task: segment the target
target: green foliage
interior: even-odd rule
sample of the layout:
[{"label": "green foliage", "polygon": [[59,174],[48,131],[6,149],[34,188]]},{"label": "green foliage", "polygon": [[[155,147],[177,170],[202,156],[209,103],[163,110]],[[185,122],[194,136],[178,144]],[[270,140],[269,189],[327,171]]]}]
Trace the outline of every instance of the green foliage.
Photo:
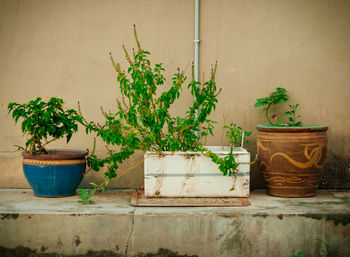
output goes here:
[{"label": "green foliage", "polygon": [[289,257],[301,257],[302,253],[302,251],[300,251],[296,254],[298,255],[292,255]]},{"label": "green foliage", "polygon": [[287,101],[289,98],[287,94],[287,90],[283,88],[277,87],[275,92],[273,92],[268,96],[264,98],[260,98],[256,100],[255,107],[263,107],[263,110],[268,121],[271,125],[276,125],[276,123],[272,123],[272,122],[269,117],[269,111],[271,107],[271,106],[276,105],[283,102]]},{"label": "green foliage", "polygon": [[96,191],[87,189],[78,189],[77,192],[79,196],[80,200],[78,202],[82,204],[92,204],[96,202],[90,199],[93,195],[94,195]]},{"label": "green foliage", "polygon": [[[251,135],[252,133],[253,132],[243,131],[242,127],[238,126],[235,124],[231,123],[230,125],[226,125],[223,127],[227,129],[226,134],[228,141],[234,146],[242,146],[242,143],[246,143],[250,142],[247,139],[247,137]],[[243,142],[242,142],[242,138],[243,134],[244,136]]]},{"label": "green foliage", "polygon": [[106,181],[100,185],[98,185],[92,182],[90,183],[93,187],[93,189],[79,189],[77,190],[77,194],[78,194],[80,199],[78,202],[82,204],[93,204],[96,202],[90,199],[95,195],[95,193],[98,191],[104,192],[105,190],[105,188],[103,186],[108,184],[109,181],[108,180],[104,180]]},{"label": "green foliage", "polygon": [[18,146],[18,150],[24,150],[31,154],[47,153],[45,146],[51,142],[61,138],[66,137],[67,144],[69,142],[72,136],[78,129],[78,123],[83,121],[81,117],[75,109],[64,109],[63,105],[64,101],[60,98],[53,97],[47,101],[44,101],[39,97],[24,104],[20,104],[13,102],[9,103],[7,107],[9,113],[12,113],[12,116],[16,123],[22,118],[21,128],[23,135],[27,137],[25,147]]},{"label": "green foliage", "polygon": [[289,115],[289,118],[288,116],[290,123],[289,121],[288,126],[302,126],[302,122],[300,121],[296,121],[301,117],[300,115],[296,115],[296,111],[299,105],[300,104],[295,104],[297,105],[289,105],[290,110],[286,112],[285,111],[285,115]]},{"label": "green foliage", "polygon": [[[217,90],[215,79],[217,64],[211,67],[211,72],[209,80],[201,83],[194,80],[194,68],[192,64],[192,78],[187,87],[190,91],[195,100],[186,113],[184,117],[172,116],[168,110],[179,97],[186,79],[185,75],[179,68],[172,78],[171,87],[159,94],[158,89],[166,84],[166,80],[163,74],[165,70],[162,63],[152,65],[149,59],[150,52],[142,49],[134,26],[134,34],[137,48],[130,54],[123,45],[125,57],[129,65],[126,71],[122,70],[120,64],[115,61],[110,53],[110,58],[117,75],[117,79],[121,93],[121,99],[116,101],[118,108],[116,112],[106,112],[102,110],[105,120],[103,124],[83,120],[87,133],[93,132],[104,141],[108,150],[108,156],[101,158],[97,157],[92,150],[87,159],[88,166],[97,172],[103,167],[107,168],[105,175],[109,180],[120,176],[118,169],[121,163],[128,159],[136,150],[147,151],[199,151],[203,152],[207,151],[199,141],[197,134],[202,127],[200,136],[206,139],[208,135],[213,135],[214,122],[207,117],[216,109],[217,98],[221,90]],[[210,152],[211,159],[217,164],[224,175],[233,173],[237,166],[232,154],[222,159]]]},{"label": "green foliage", "polygon": [[314,240],[317,242],[320,242],[321,244],[321,248],[319,249],[320,253],[320,256],[323,257],[330,257],[329,246],[327,242],[323,240],[319,239]]},{"label": "green foliage", "polygon": [[214,129],[214,125],[212,125],[218,123],[215,121],[210,120],[206,120],[207,123],[206,126],[202,126],[202,130],[201,135],[202,138],[205,138],[205,142],[204,145],[206,145],[206,138],[207,140],[208,135],[212,135],[213,137],[214,133],[213,131]]},{"label": "green foliage", "polygon": [[289,116],[289,122],[287,123],[282,123],[281,125],[281,121],[277,121],[274,123],[270,120],[269,115],[269,109],[274,105],[287,101],[289,98],[287,94],[287,90],[286,89],[277,87],[275,92],[271,93],[268,97],[257,99],[257,100],[254,106],[257,107],[263,107],[263,111],[265,112],[265,115],[269,123],[274,126],[302,126],[302,122],[300,121],[296,121],[301,117],[300,115],[296,115],[296,111],[299,105],[300,104],[293,105],[289,105],[289,110],[284,114]]},{"label": "green foliage", "polygon": [[[323,240],[319,239],[315,239],[314,241],[322,243],[321,244],[321,248],[317,249],[319,250],[319,256],[322,257],[329,257],[331,256],[329,250],[329,246],[327,242]],[[298,255],[292,255],[289,257],[301,257],[302,255],[302,251],[300,251],[296,254]]]},{"label": "green foliage", "polygon": [[[211,158],[213,162],[217,164],[219,168],[219,170],[224,174],[222,175],[227,175],[231,176],[234,175],[238,165],[233,155],[233,147],[236,146],[241,146],[242,140],[242,135],[247,136],[251,135],[253,133],[251,132],[243,131],[243,129],[235,124],[231,123],[229,126],[225,125],[226,126],[222,127],[227,129],[226,135],[229,143],[230,143],[230,153],[226,156],[223,158],[217,157],[219,156],[214,153],[210,152],[211,151],[206,152],[206,156]],[[209,125],[212,125],[208,122],[208,129],[213,136],[212,131],[209,130],[211,128]],[[248,141],[245,136],[243,140],[243,141],[248,143]]]},{"label": "green foliage", "polygon": [[210,151],[207,151],[205,155],[208,157],[210,157],[212,161],[218,165],[219,169],[223,174],[225,176],[227,175],[232,176],[235,172],[238,166],[238,164],[235,160],[233,154],[233,150],[232,145],[230,149],[231,149],[229,154],[223,158],[221,158],[216,154]]}]

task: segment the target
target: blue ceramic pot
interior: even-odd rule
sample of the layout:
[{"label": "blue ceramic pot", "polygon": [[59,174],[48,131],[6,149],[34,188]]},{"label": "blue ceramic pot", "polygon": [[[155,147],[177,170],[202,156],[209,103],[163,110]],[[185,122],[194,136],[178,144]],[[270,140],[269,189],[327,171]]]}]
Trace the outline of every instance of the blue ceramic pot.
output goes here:
[{"label": "blue ceramic pot", "polygon": [[44,197],[61,197],[73,195],[75,194],[77,188],[81,182],[86,169],[86,158],[87,152],[83,151],[61,150],[48,150],[49,154],[31,155],[23,152],[23,170],[26,178],[34,192],[34,195]]}]

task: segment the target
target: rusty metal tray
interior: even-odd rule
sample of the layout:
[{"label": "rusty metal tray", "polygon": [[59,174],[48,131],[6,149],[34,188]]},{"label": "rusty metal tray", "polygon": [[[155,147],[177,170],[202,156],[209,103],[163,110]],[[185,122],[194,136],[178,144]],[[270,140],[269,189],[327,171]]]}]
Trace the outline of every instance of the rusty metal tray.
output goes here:
[{"label": "rusty metal tray", "polygon": [[145,197],[143,190],[137,192],[133,192],[131,198],[131,206],[148,207],[242,207],[249,206],[250,204],[247,198],[241,197],[234,198],[224,197]]}]

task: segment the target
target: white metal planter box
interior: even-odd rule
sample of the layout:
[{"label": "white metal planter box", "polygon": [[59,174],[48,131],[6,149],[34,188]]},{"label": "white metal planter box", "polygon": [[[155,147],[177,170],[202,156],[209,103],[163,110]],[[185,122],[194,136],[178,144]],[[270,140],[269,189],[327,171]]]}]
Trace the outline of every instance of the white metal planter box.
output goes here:
[{"label": "white metal planter box", "polygon": [[[145,196],[150,197],[248,197],[249,193],[250,175],[250,154],[246,149],[239,147],[235,147],[233,152],[236,161],[238,164],[238,176],[223,176],[222,172],[218,169],[218,165],[212,162],[211,158],[205,156],[198,152],[167,152],[155,153],[149,152],[145,154],[144,171],[144,180]],[[215,146],[205,147],[222,158],[229,153],[230,147]]]}]

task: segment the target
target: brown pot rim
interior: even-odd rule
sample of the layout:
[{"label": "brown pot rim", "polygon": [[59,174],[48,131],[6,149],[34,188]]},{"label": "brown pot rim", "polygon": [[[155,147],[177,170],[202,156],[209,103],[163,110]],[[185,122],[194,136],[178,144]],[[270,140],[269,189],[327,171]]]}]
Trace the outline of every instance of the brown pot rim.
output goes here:
[{"label": "brown pot rim", "polygon": [[87,156],[88,152],[80,150],[57,149],[56,149],[48,149],[49,154],[38,154],[34,155],[27,152],[22,152],[22,155],[23,159],[42,160],[74,160],[83,159]]},{"label": "brown pot rim", "polygon": [[270,124],[260,124],[256,125],[256,127],[257,130],[263,132],[293,132],[297,133],[304,132],[318,132],[327,131],[329,126],[323,125],[303,124],[302,126],[298,127],[291,127],[285,126],[287,127],[279,126],[273,126]]}]

